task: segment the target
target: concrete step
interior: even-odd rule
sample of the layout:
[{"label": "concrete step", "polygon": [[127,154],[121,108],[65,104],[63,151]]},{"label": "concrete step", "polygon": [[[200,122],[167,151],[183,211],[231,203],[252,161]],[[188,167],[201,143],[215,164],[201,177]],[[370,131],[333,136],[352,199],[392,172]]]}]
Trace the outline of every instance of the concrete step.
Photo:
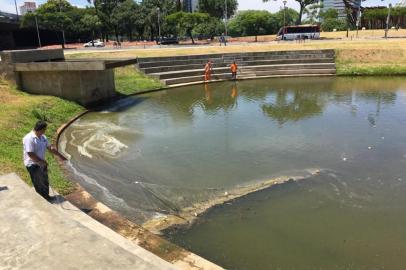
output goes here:
[{"label": "concrete step", "polygon": [[247,61],[251,61],[253,62],[261,60],[291,60],[296,59],[300,60],[305,59],[330,59],[334,62],[334,54],[329,53],[313,54],[301,53],[303,54],[293,54],[279,55],[275,54],[271,55],[264,55],[260,54],[256,55],[246,55],[235,57],[209,57],[196,59],[178,60],[175,59],[162,61],[159,60],[155,62],[142,62],[139,58],[138,62],[138,66],[140,69],[156,67],[166,66],[175,66],[193,64],[199,64],[203,65],[210,59],[214,63],[230,63],[230,64],[234,61],[240,62]]},{"label": "concrete step", "polygon": [[209,59],[214,63],[223,63],[223,58],[213,57],[205,57],[207,58],[197,59],[177,60],[176,59],[170,60],[161,61],[159,60],[155,62],[141,62],[139,61],[137,66],[141,69],[146,68],[156,67],[165,66],[175,66],[182,65],[195,64],[199,64],[203,65],[207,63],[208,59]]},{"label": "concrete step", "polygon": [[[192,64],[181,65],[171,66],[161,66],[157,67],[141,68],[140,70],[144,72],[146,74],[155,73],[159,73],[171,71],[191,70],[196,69],[203,69],[206,63],[205,61],[204,63]],[[214,68],[221,67],[226,67],[229,65],[226,63],[218,63],[214,62],[213,65]]]},{"label": "concrete step", "polygon": [[276,70],[258,71],[254,73],[250,72],[245,73],[243,72],[239,74],[238,78],[242,79],[243,78],[259,77],[270,76],[274,76],[279,75],[277,76],[292,75],[299,75],[320,74],[327,74],[332,75],[336,74],[336,70],[334,69],[299,69],[295,70]]},{"label": "concrete step", "polygon": [[277,55],[284,55],[307,54],[321,54],[326,53],[334,55],[334,50],[296,50],[292,51],[272,51],[260,52],[238,53],[214,54],[193,55],[183,56],[158,57],[138,58],[138,61],[141,63],[153,62],[168,61],[189,60],[194,59],[203,59],[214,58],[231,57],[254,56]]},{"label": "concrete step", "polygon": [[[265,77],[292,76],[297,76],[320,75],[332,75],[336,74],[336,69],[308,69],[286,70],[273,70],[254,72],[243,72],[238,75],[238,79],[261,77]],[[204,82],[204,75],[197,75],[195,76],[181,77],[162,80],[163,83],[167,85],[174,85],[195,82]],[[221,73],[212,75],[212,80],[228,80],[232,79],[231,74],[229,73]]]},{"label": "concrete step", "polygon": [[[240,67],[247,66],[263,65],[284,64],[289,64],[312,63],[333,63],[335,62],[333,58],[311,58],[307,59],[278,59],[280,60],[271,59],[250,61],[236,60],[236,62]],[[171,71],[189,70],[198,69],[202,69],[205,63],[200,63],[198,64],[191,64],[171,66],[161,66],[157,67],[141,68],[141,70],[146,74],[155,73],[159,73]],[[233,61],[227,63],[213,63],[214,68],[219,67],[226,67],[230,65]]]},{"label": "concrete step", "polygon": [[[240,72],[244,72],[252,71],[252,72],[272,70],[283,70],[306,69],[335,69],[335,63],[312,63],[310,64],[291,64],[283,65],[285,64],[279,65],[266,65],[250,66],[240,67]],[[201,69],[188,70],[178,71],[174,71],[159,73],[153,73],[149,75],[158,79],[163,80],[172,78],[176,78],[196,76],[203,75],[205,69],[201,68]],[[221,67],[219,68],[214,68],[212,74],[214,75],[224,73],[230,74],[229,67]]]}]

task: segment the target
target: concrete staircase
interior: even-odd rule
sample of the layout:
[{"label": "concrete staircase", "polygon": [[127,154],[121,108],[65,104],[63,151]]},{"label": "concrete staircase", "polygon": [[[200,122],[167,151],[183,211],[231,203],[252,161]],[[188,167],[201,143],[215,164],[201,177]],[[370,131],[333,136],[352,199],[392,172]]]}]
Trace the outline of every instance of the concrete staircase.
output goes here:
[{"label": "concrete staircase", "polygon": [[227,80],[231,79],[230,64],[235,60],[239,67],[238,79],[275,77],[284,76],[300,76],[335,75],[336,71],[334,50],[299,50],[297,51],[282,51],[239,53],[196,55],[188,56],[138,58],[137,67],[146,74],[160,80],[166,85],[174,85],[204,81],[204,66],[209,58],[213,63],[213,67],[212,80]]}]

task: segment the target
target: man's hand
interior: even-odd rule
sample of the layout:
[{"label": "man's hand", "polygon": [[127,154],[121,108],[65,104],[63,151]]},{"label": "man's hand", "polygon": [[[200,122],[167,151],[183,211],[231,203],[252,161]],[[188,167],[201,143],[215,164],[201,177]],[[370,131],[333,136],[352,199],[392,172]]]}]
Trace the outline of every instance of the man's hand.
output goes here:
[{"label": "man's hand", "polygon": [[61,154],[60,154],[54,146],[50,146],[49,148],[48,146],[48,150],[53,154],[60,158],[62,161],[66,161],[68,159],[66,158]]},{"label": "man's hand", "polygon": [[48,167],[48,163],[44,160],[39,160],[41,161],[37,162],[39,166],[43,168],[47,168]]}]

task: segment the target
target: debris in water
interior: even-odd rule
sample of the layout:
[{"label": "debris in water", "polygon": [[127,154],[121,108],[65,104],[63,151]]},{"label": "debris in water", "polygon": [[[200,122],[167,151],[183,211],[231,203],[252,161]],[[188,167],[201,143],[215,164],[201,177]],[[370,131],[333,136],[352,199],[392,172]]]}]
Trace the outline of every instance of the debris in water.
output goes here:
[{"label": "debris in water", "polygon": [[383,140],[386,138],[383,136],[380,138]]},{"label": "debris in water", "polygon": [[345,157],[341,159],[344,161],[347,161],[347,158]]},{"label": "debris in water", "polygon": [[227,196],[228,196],[228,192],[225,192],[224,195]]},{"label": "debris in water", "polygon": [[368,146],[368,149],[371,150],[373,148],[370,146]]}]

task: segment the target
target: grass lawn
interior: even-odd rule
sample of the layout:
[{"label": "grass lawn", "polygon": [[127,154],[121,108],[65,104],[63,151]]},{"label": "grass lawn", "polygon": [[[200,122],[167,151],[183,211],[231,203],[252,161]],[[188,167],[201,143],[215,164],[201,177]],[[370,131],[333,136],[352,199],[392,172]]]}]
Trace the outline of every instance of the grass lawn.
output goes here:
[{"label": "grass lawn", "polygon": [[126,66],[128,67],[116,68],[115,71],[115,75],[116,91],[124,95],[128,95],[147,90],[157,89],[165,86],[158,80],[153,79],[145,75],[137,70],[132,66]]}]

